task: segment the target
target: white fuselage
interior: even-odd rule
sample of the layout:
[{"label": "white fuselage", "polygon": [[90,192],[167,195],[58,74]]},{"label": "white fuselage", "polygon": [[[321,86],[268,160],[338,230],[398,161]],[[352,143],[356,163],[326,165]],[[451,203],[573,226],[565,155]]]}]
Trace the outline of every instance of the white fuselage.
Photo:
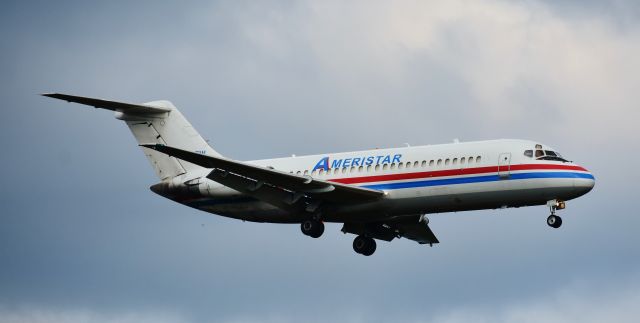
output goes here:
[{"label": "white fuselage", "polygon": [[[333,205],[323,211],[323,220],[328,222],[371,221],[409,215],[535,205],[542,205],[551,200],[569,200],[585,194],[593,188],[595,181],[594,176],[577,164],[556,158],[538,159],[535,151],[554,152],[550,147],[526,140],[492,140],[484,141],[373,150],[250,161],[249,163],[328,181],[359,186],[384,191],[386,197],[369,203],[357,204]],[[206,178],[209,169],[190,173],[171,179],[171,193],[152,188],[156,192],[183,204],[205,211],[229,217],[258,222],[299,222],[304,218],[299,214],[293,214],[243,194]]]}]

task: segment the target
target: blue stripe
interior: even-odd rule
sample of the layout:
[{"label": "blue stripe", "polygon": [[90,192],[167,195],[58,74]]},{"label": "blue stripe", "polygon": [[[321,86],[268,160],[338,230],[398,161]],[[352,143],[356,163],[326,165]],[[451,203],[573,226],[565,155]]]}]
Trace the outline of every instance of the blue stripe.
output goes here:
[{"label": "blue stripe", "polygon": [[497,175],[478,176],[474,177],[454,178],[434,180],[430,180],[406,182],[365,185],[361,187],[372,189],[382,190],[386,189],[388,190],[409,188],[451,185],[475,183],[488,182],[506,180],[538,179],[543,178],[570,178],[595,179],[593,175],[587,173],[565,172],[535,172],[533,173],[521,173],[511,174],[509,178],[504,178],[504,179]]}]

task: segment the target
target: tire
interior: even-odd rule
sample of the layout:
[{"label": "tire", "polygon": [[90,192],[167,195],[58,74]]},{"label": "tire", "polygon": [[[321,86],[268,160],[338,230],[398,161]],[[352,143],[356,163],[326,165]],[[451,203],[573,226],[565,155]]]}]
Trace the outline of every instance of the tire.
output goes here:
[{"label": "tire", "polygon": [[551,214],[547,219],[547,223],[550,227],[554,228],[558,228],[562,225],[562,221],[561,217]]},{"label": "tire", "polygon": [[362,253],[364,256],[370,256],[375,252],[376,248],[376,243],[374,239],[370,238],[367,239],[370,241],[367,241],[367,246],[366,250]]},{"label": "tire", "polygon": [[323,234],[324,230],[324,225],[323,223],[319,221],[310,220],[306,220],[301,223],[301,229],[302,233],[313,238],[318,238]]},{"label": "tire", "polygon": [[375,252],[376,248],[376,243],[374,239],[360,235],[355,238],[353,242],[353,248],[355,252],[366,256],[370,256],[371,255]]},{"label": "tire", "polygon": [[353,242],[353,248],[356,253],[362,254],[367,248],[367,238],[361,235],[360,235],[356,237]]}]

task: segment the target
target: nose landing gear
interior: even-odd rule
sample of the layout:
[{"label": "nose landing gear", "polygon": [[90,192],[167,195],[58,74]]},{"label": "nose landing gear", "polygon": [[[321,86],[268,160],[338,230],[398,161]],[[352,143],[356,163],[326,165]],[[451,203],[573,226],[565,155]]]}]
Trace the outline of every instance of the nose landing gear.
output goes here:
[{"label": "nose landing gear", "polygon": [[564,209],[565,207],[565,202],[560,200],[552,200],[547,202],[548,207],[549,206],[551,214],[547,219],[547,223],[550,227],[555,228],[559,228],[562,224],[562,219],[561,217],[556,215],[556,210]]}]

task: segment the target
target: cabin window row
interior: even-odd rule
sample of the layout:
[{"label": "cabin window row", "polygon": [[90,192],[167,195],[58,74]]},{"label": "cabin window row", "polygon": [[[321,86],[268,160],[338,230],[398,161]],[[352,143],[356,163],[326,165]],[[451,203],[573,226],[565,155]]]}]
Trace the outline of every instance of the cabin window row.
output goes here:
[{"label": "cabin window row", "polygon": [[[311,171],[311,176],[321,175],[342,174],[358,172],[374,172],[399,169],[421,168],[432,167],[453,166],[469,164],[477,164],[481,163],[481,156],[470,156],[472,157],[451,158],[416,161],[412,161],[363,166],[357,166],[329,169],[326,173],[323,169]],[[300,175],[309,175],[310,170],[306,170],[302,171],[295,171],[295,174]],[[292,170],[290,173],[294,173]]]}]

